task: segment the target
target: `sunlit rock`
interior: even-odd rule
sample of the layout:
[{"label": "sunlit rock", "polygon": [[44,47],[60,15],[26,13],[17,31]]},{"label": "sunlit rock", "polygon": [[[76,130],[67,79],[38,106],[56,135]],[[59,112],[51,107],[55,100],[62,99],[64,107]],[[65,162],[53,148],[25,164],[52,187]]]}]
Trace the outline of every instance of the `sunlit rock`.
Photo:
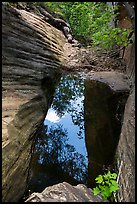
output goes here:
[{"label": "sunlit rock", "polygon": [[94,196],[91,190],[92,189],[87,188],[85,185],[81,184],[77,185],[78,186],[73,186],[65,182],[61,183],[59,183],[59,184],[48,187],[41,193],[34,193],[24,202],[102,202],[102,197],[100,196]]},{"label": "sunlit rock", "polygon": [[49,106],[51,102],[54,91],[54,87],[60,76],[59,72],[63,57],[63,53],[62,48],[65,38],[61,31],[56,29],[44,21],[39,17],[24,10],[19,10],[7,5],[3,5],[2,12],[2,92],[2,148],[2,194],[4,202],[10,202],[17,201],[23,195],[26,185],[29,163],[30,163],[32,143],[37,130],[43,121],[47,112]]}]

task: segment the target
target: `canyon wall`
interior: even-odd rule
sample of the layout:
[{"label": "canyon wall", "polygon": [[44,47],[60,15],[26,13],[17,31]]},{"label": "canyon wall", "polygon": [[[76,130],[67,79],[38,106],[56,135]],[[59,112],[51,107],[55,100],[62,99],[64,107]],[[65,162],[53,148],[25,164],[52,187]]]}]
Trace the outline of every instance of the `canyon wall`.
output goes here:
[{"label": "canyon wall", "polygon": [[126,104],[125,109],[123,123],[120,139],[118,147],[118,165],[119,171],[118,180],[120,187],[120,189],[118,195],[118,201],[121,202],[135,202],[135,88],[133,88],[129,97]]},{"label": "canyon wall", "polygon": [[[130,94],[125,106],[125,110],[123,118],[123,126],[122,126],[120,138],[117,151],[118,166],[119,172],[118,176],[118,180],[120,187],[120,189],[118,193],[118,201],[121,202],[135,202],[135,29],[134,31],[135,23],[135,2],[127,2],[131,5],[130,9],[130,13],[126,8],[125,6],[121,5],[120,15],[119,22],[119,27],[126,28],[132,28],[133,30],[132,34],[129,40],[130,40],[131,43],[125,48],[124,53],[123,59],[125,60],[127,66],[126,67],[126,73],[128,78],[130,82]],[[132,12],[132,17],[131,15]]]},{"label": "canyon wall", "polygon": [[[131,86],[133,87],[135,83],[135,41],[134,43],[127,45],[129,46],[125,49],[124,58],[124,59],[127,65],[126,69],[127,77],[128,75],[130,82],[131,80]],[[133,34],[133,40],[135,40],[134,37],[135,37]]]},{"label": "canyon wall", "polygon": [[120,139],[119,141],[117,154],[118,158],[118,166],[119,170],[118,181],[120,185],[120,189],[118,195],[118,201],[121,202],[135,202],[135,44],[134,44],[127,46],[124,57],[127,63],[127,69],[126,71],[129,78],[131,84],[131,88],[129,97],[126,103],[124,115],[123,120],[123,125],[121,131]]},{"label": "canyon wall", "polygon": [[45,116],[50,105],[56,84],[60,76],[60,69],[63,59],[63,43],[65,42],[65,38],[61,31],[56,29],[44,21],[39,17],[24,10],[19,10],[7,5],[3,5],[2,8],[2,192],[3,202],[16,202],[23,195],[26,185],[33,141],[38,129],[44,120]]}]

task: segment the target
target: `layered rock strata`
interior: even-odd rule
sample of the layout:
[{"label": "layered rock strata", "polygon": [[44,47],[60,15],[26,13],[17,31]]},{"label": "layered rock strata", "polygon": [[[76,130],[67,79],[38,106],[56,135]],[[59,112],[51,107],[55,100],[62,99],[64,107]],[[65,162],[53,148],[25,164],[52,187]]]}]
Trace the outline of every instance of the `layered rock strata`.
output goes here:
[{"label": "layered rock strata", "polygon": [[56,29],[44,21],[39,17],[24,10],[19,10],[3,4],[2,13],[2,190],[3,202],[16,202],[23,195],[25,188],[27,179],[29,164],[31,156],[31,150],[34,136],[37,130],[43,121],[51,101],[55,86],[60,75],[59,73],[60,67],[63,61],[63,53],[62,48],[65,38],[61,31]]},{"label": "layered rock strata", "polygon": [[120,189],[118,193],[118,201],[121,202],[135,202],[135,86],[132,90],[130,95],[127,101],[125,108],[124,116],[123,120],[123,124],[121,132],[120,139],[118,147],[118,167],[119,171],[118,178],[118,182],[120,186]]}]

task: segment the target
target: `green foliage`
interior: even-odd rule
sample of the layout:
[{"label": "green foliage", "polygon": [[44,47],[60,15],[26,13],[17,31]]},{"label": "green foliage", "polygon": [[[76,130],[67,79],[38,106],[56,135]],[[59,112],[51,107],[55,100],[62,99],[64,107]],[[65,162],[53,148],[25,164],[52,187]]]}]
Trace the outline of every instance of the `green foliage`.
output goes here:
[{"label": "green foliage", "polygon": [[116,5],[114,8],[109,6],[104,2],[97,3],[95,2],[42,2],[43,4],[56,14],[57,14],[65,20],[68,21],[72,29],[75,38],[79,40],[81,42],[88,45],[92,44],[92,46],[98,46],[104,49],[110,50],[120,45],[127,46],[128,44],[128,39],[127,37],[130,31],[132,30],[128,29],[123,29],[112,27],[111,22],[113,22],[118,14],[118,8]]},{"label": "green foliage", "polygon": [[[86,45],[98,46],[99,47],[107,50],[111,50],[114,48],[118,47],[119,45],[126,46],[128,45],[128,37],[127,37],[131,31],[131,29],[124,29],[112,27],[111,22],[113,22],[118,14],[118,7],[115,6],[114,8],[107,5],[106,2],[99,2],[101,3],[93,2],[28,2],[30,5],[30,3],[35,6],[39,5],[46,8],[48,12],[52,12],[50,13],[55,16],[53,17],[58,17],[63,19],[67,21],[70,25],[72,29],[72,33],[74,34],[74,37],[82,43]],[[8,2],[10,4],[16,7],[16,5],[17,4]]]},{"label": "green foliage", "polygon": [[99,175],[95,180],[96,180],[97,185],[94,189],[93,187],[93,191],[94,195],[98,195],[100,193],[102,196],[104,200],[109,199],[112,201],[113,201],[113,193],[115,193],[119,188],[117,181],[116,182],[117,174],[115,173],[111,173],[109,170],[107,173],[103,175]]}]

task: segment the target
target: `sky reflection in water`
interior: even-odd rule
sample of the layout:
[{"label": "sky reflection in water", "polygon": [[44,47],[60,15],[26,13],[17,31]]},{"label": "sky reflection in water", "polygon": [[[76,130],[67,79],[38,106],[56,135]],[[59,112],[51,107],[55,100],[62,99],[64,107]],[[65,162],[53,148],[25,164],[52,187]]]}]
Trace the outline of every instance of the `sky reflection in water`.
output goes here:
[{"label": "sky reflection in water", "polygon": [[[45,119],[44,124],[47,128],[47,135],[51,134],[53,128],[57,132],[59,128],[61,131],[57,137],[60,137],[59,141],[62,140],[62,150],[55,150],[57,151],[61,151],[61,156],[58,155],[58,163],[62,163],[62,169],[66,171],[65,168],[68,169],[68,173],[77,180],[82,181],[86,180],[88,164],[87,152],[85,143],[84,126],[84,79],[80,78],[76,76],[68,75],[64,75],[61,79],[59,84],[56,90],[53,101],[51,107],[48,111],[47,115]],[[62,132],[64,132],[64,138],[62,139]],[[55,139],[52,135],[53,139],[53,144]],[[64,164],[63,161],[67,161]]]},{"label": "sky reflection in water", "polygon": [[[77,152],[81,154],[85,157],[85,161],[86,163],[88,162],[87,157],[87,152],[85,144],[84,129],[84,128],[80,130],[79,125],[74,125],[73,121],[72,120],[71,112],[67,111],[65,112],[63,116],[61,116],[61,117],[57,115],[56,110],[55,110],[52,108],[51,107],[48,111],[46,118],[44,122],[45,125],[52,126],[56,126],[56,124],[61,125],[63,125],[63,128],[67,129],[68,135],[68,143],[74,146]],[[71,106],[73,106],[73,107],[78,114],[81,110],[82,109],[83,111],[83,104],[84,96],[83,96],[81,97],[80,97],[74,101],[71,101]],[[85,123],[80,124],[83,126],[84,124]]]},{"label": "sky reflection in water", "polygon": [[[43,125],[36,139],[33,160],[33,165],[37,165],[39,169],[42,168],[43,173],[48,174],[48,178],[54,175],[54,179],[49,180],[49,185],[63,181],[69,182],[75,185],[77,182],[86,183],[87,175],[88,163],[87,152],[85,143],[84,126],[84,80],[79,77],[70,75],[64,75],[61,79],[56,89],[51,107],[48,112]],[[51,180],[55,180],[52,183]],[[51,171],[54,169],[54,172]]]},{"label": "sky reflection in water", "polygon": [[121,123],[115,117],[117,113],[117,107],[124,107],[124,103],[118,104],[118,100],[122,101],[123,95],[115,95],[109,88],[109,87],[101,83],[95,81],[85,80],[79,76],[72,75],[64,75],[61,79],[56,89],[51,107],[48,112],[43,125],[36,138],[32,161],[31,177],[29,184],[29,188],[33,192],[41,192],[45,187],[65,181],[75,185],[79,183],[83,183],[90,187],[94,187],[96,176],[102,172],[102,166],[112,164],[119,136]]}]

